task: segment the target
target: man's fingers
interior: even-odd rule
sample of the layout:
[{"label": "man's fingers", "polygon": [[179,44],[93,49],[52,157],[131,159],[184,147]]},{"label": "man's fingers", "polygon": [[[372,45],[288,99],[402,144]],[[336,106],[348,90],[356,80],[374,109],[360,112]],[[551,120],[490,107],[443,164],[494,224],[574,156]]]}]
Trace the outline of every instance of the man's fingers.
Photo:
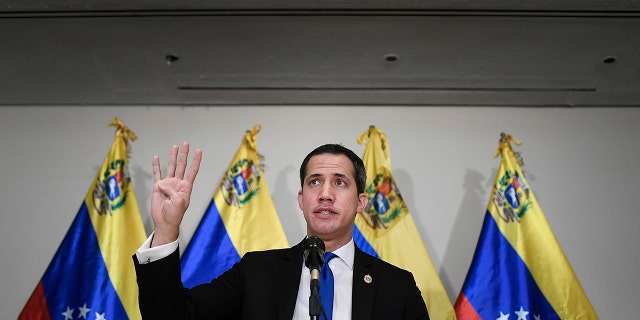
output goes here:
[{"label": "man's fingers", "polygon": [[198,173],[202,157],[202,150],[200,149],[196,149],[194,153],[193,159],[188,173],[186,179],[191,185],[193,185],[197,174]]},{"label": "man's fingers", "polygon": [[[168,166],[167,167],[166,178],[174,178],[182,179],[184,178],[192,184],[194,182],[200,166],[202,155],[202,151],[199,149],[195,151],[190,169],[185,178],[185,173],[187,165],[187,161],[189,150],[189,143],[185,141],[180,148],[174,144],[171,149]],[[158,156],[154,156],[152,164],[153,164],[153,168],[154,180],[157,182],[162,180],[159,160]]]},{"label": "man's fingers", "polygon": [[178,156],[177,160],[177,164],[175,168],[175,177],[182,179],[184,176],[187,164],[187,159],[189,151],[189,143],[185,141],[183,143]]},{"label": "man's fingers", "polygon": [[176,166],[176,160],[178,152],[178,147],[177,145],[173,145],[170,154],[169,161],[167,169],[167,177],[173,177],[175,176]]},{"label": "man's fingers", "polygon": [[152,164],[154,180],[156,182],[160,181],[162,179],[161,177],[161,173],[159,157],[156,155],[155,155],[152,160]]}]

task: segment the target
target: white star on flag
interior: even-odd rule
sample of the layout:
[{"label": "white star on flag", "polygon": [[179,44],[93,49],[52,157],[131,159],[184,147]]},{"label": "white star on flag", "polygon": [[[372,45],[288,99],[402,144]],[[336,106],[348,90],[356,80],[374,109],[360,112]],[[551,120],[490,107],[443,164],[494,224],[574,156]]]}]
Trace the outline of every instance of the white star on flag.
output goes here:
[{"label": "white star on flag", "polygon": [[520,310],[515,312],[516,315],[518,315],[518,319],[516,320],[527,320],[526,317],[529,313],[529,312],[524,310],[522,305],[520,309]]},{"label": "white star on flag", "polygon": [[495,320],[508,320],[510,314],[504,314],[501,310],[500,313],[500,317]]},{"label": "white star on flag", "polygon": [[65,312],[61,313],[64,317],[65,315],[65,320],[73,319],[73,317],[72,317],[74,309],[70,309],[67,305],[67,310]]},{"label": "white star on flag", "polygon": [[105,313],[100,314],[96,312],[95,314],[96,316],[96,320],[106,320],[105,315]]},{"label": "white star on flag", "polygon": [[78,316],[78,318],[83,317],[81,318],[87,319],[87,314],[91,309],[86,307],[88,306],[86,304],[85,302],[83,306],[78,308],[80,313]]}]

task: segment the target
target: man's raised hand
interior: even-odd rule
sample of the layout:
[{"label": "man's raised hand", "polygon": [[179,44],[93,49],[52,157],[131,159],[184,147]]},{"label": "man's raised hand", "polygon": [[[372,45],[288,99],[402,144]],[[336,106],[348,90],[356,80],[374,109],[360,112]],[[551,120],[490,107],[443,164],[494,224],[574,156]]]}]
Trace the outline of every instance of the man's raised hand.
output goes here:
[{"label": "man's raised hand", "polygon": [[163,180],[161,174],[159,157],[155,155],[152,162],[154,179],[154,185],[151,204],[151,212],[154,224],[154,235],[151,246],[152,247],[172,242],[178,239],[179,231],[179,226],[190,202],[190,198],[194,182],[199,169],[202,157],[202,152],[199,148],[195,150],[190,168],[185,177],[185,173],[187,166],[187,161],[189,150],[189,143],[185,141],[180,149],[177,145],[173,146],[171,150],[165,178]]}]

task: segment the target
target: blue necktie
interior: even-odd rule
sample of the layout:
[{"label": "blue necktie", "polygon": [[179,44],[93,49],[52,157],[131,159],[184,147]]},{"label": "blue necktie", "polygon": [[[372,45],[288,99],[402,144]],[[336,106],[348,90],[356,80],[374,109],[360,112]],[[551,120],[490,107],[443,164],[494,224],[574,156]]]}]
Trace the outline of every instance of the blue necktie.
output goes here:
[{"label": "blue necktie", "polygon": [[322,316],[319,318],[324,320],[332,320],[333,305],[334,285],[334,279],[333,274],[328,264],[330,260],[337,256],[330,252],[325,253],[324,264],[321,269],[320,276],[320,296],[322,303],[324,309],[328,318],[326,319]]}]

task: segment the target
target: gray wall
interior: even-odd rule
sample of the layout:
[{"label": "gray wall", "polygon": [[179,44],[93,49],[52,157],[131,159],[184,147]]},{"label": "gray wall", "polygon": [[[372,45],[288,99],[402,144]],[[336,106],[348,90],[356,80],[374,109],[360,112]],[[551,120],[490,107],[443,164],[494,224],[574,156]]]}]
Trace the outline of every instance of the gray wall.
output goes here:
[{"label": "gray wall", "polygon": [[153,154],[159,154],[164,166],[171,145],[187,140],[204,151],[204,160],[196,184],[191,206],[183,222],[181,243],[184,248],[237,148],[245,131],[258,122],[264,127],[258,137],[259,150],[266,158],[266,179],[290,243],[296,243],[304,234],[304,221],[297,206],[295,194],[300,189],[296,170],[305,154],[319,144],[338,141],[362,155],[363,148],[355,139],[372,124],[383,130],[389,138],[393,173],[450,297],[454,301],[461,287],[475,247],[499,160],[492,158],[502,130],[524,141],[518,149],[523,154],[527,178],[549,222],[592,303],[602,319],[631,319],[636,317],[635,305],[640,299],[640,284],[636,269],[640,262],[638,205],[640,172],[639,122],[640,108],[495,108],[473,107],[448,108],[428,107],[0,107],[0,205],[0,237],[1,249],[0,308],[4,319],[15,319],[42,275],[66,232],[113,140],[113,128],[107,126],[115,115],[119,117],[140,137],[134,142],[130,168],[145,227],[150,232],[149,200],[153,181],[150,164]]}]

